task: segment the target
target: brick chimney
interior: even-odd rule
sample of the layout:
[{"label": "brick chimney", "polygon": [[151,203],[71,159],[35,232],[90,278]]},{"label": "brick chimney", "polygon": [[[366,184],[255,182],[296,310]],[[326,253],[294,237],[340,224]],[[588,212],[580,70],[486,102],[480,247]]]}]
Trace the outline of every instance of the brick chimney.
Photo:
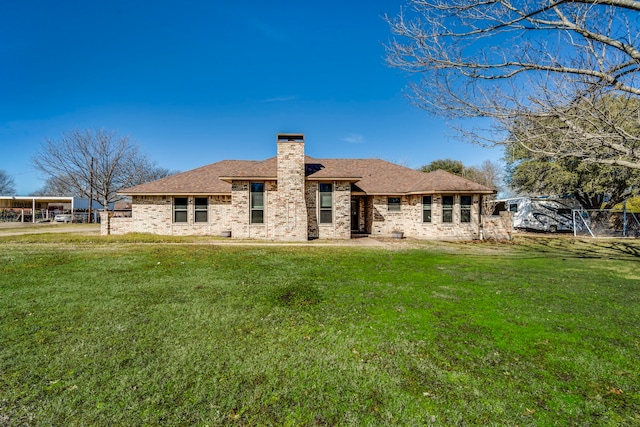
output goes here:
[{"label": "brick chimney", "polygon": [[305,167],[304,134],[277,134],[277,171],[278,205],[276,210],[275,231],[277,238],[284,240],[299,241],[308,240],[307,213],[305,195]]}]

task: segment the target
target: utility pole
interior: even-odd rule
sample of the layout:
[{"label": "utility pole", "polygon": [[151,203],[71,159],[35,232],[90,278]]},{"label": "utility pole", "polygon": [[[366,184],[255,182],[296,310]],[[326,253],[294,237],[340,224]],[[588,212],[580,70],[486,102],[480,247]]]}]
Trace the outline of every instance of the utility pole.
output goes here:
[{"label": "utility pole", "polygon": [[92,213],[93,191],[93,173],[94,161],[93,157],[91,157],[90,162],[90,174],[89,178],[90,194],[88,210],[88,223],[92,223]]},{"label": "utility pole", "polygon": [[627,211],[626,206],[627,202],[626,199],[623,203],[623,237],[627,237]]}]

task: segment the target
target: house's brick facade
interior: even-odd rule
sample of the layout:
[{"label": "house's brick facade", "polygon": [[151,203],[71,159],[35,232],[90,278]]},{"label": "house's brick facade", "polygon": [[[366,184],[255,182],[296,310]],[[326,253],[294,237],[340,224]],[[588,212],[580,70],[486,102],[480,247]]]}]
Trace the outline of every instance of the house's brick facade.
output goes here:
[{"label": "house's brick facade", "polygon": [[320,223],[319,218],[318,202],[319,194],[318,188],[320,182],[314,182],[312,181],[307,183],[307,204],[311,213],[308,217],[308,234],[310,238],[333,239],[348,239],[351,237],[350,206],[351,200],[350,183],[342,181],[320,181],[324,183],[330,183],[333,187],[332,204],[333,210],[331,223]]},{"label": "house's brick facade", "polygon": [[273,235],[276,240],[304,241],[308,240],[307,212],[305,192],[305,165],[304,142],[301,136],[293,138],[284,137],[277,140],[277,192],[275,196],[276,203],[273,207],[275,212]]},{"label": "house's brick facade", "polygon": [[[396,231],[402,231],[406,237],[422,239],[476,239],[485,237],[506,238],[510,232],[501,221],[484,219],[480,211],[483,194],[466,190],[462,192],[428,193],[431,198],[431,222],[424,222],[423,194],[370,195],[353,187],[360,177],[346,178],[348,172],[340,171],[345,178],[329,175],[325,180],[319,174],[310,179],[305,162],[304,141],[301,135],[286,135],[278,138],[275,176],[267,176],[265,171],[260,177],[247,174],[223,179],[231,184],[227,194],[186,194],[164,195],[132,194],[132,218],[116,218],[103,216],[102,234],[124,234],[130,232],[141,232],[165,235],[229,235],[236,239],[259,239],[289,241],[302,241],[310,238],[331,239],[349,239],[353,232],[387,237]],[[263,184],[262,223],[252,223],[251,187],[253,182]],[[320,223],[320,184],[331,184],[331,220],[326,223]],[[471,198],[467,223],[461,219],[461,195]],[[177,218],[175,204],[177,198],[187,199],[186,214]],[[449,210],[450,222],[443,221],[443,196],[454,203]],[[200,211],[200,222],[196,221],[196,197],[202,208],[202,198],[206,198],[206,219]],[[400,206],[389,211],[390,197],[400,198]],[[419,181],[423,175],[411,175]]]},{"label": "house's brick facade", "polygon": [[375,213],[373,219],[372,235],[389,236],[395,231],[401,231],[407,236],[423,239],[476,239],[480,237],[480,195],[473,195],[469,222],[461,222],[460,195],[449,195],[454,197],[451,222],[443,222],[442,207],[442,195],[436,194],[431,196],[432,200],[431,209],[431,222],[423,222],[423,213],[422,196],[417,195],[401,196],[401,207],[399,212],[388,212],[388,198],[379,196],[373,197],[373,208]]}]

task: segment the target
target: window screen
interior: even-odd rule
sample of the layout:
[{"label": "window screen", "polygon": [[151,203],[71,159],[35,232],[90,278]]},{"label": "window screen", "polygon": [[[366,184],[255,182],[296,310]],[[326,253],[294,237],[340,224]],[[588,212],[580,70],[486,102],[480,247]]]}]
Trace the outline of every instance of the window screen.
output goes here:
[{"label": "window screen", "polygon": [[188,198],[184,197],[175,197],[174,200],[174,222],[179,223],[188,221],[188,214],[187,216],[188,208]]},{"label": "window screen", "polygon": [[423,218],[423,222],[431,222],[432,220],[432,196],[423,196],[422,198]]},{"label": "window screen", "polygon": [[442,196],[442,223],[449,223],[453,222],[453,214],[454,196]]}]

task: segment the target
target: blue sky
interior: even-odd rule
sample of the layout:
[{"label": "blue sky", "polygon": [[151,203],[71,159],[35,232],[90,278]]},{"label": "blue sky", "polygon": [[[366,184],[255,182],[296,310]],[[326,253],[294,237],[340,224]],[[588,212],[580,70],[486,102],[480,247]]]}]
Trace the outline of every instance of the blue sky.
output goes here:
[{"label": "blue sky", "polygon": [[15,179],[17,193],[23,196],[43,186],[43,181],[31,164],[31,158],[45,138],[53,139],[71,129],[107,129],[130,137],[151,160],[168,169],[183,171],[225,159],[261,160],[275,155],[275,134],[283,132],[305,133],[307,154],[314,157],[357,158],[380,158],[416,168],[440,158],[452,158],[470,165],[479,165],[485,160],[498,161],[503,153],[457,141],[441,118],[432,117],[410,105],[403,95],[409,76],[384,64],[384,44],[391,34],[381,15],[398,13],[403,0],[370,0],[309,2],[299,1],[251,1],[33,0],[1,0],[0,5],[0,167]]}]

